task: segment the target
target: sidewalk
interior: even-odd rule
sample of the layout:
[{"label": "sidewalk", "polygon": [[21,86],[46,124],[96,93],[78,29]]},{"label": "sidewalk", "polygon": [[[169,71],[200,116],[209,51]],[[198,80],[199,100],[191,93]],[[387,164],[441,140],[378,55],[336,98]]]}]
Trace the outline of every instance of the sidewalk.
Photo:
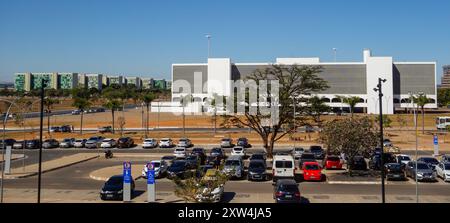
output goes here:
[{"label": "sidewalk", "polygon": [[[60,158],[48,161],[42,163],[42,173],[43,173],[58,169],[79,163],[97,158],[98,154],[88,153],[73,154],[75,155],[64,156]],[[12,168],[11,170],[11,174],[5,175],[5,179],[12,179],[23,178],[36,175],[38,171],[38,163],[35,164],[27,165],[24,170],[22,167]]]},{"label": "sidewalk", "polygon": [[[26,157],[22,154],[12,154],[11,157],[11,161],[15,160]],[[0,163],[4,162],[3,161],[3,154],[0,154]]]}]

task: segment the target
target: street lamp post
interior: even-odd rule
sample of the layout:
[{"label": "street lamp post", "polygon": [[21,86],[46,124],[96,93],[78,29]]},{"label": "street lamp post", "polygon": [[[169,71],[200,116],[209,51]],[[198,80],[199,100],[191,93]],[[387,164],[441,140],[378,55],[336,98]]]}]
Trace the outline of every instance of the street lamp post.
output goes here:
[{"label": "street lamp post", "polygon": [[40,94],[41,99],[40,108],[40,136],[39,156],[38,175],[38,192],[37,203],[40,203],[41,195],[41,180],[42,160],[42,156],[43,136],[43,123],[44,109],[45,85],[47,81],[44,79],[42,79],[41,84],[41,96]]},{"label": "street lamp post", "polygon": [[416,199],[416,203],[419,203],[418,187],[417,170],[418,149],[418,131],[417,124],[418,120],[417,119],[417,115],[418,115],[414,106],[414,98],[413,93],[409,92],[410,96],[410,100],[412,105],[412,109],[414,114],[415,134],[415,140],[416,144],[415,151],[415,175],[416,173],[415,180]]},{"label": "street lamp post", "polygon": [[382,203],[385,203],[385,176],[384,163],[384,159],[383,132],[383,123],[382,104],[382,99],[383,95],[382,90],[382,83],[386,82],[386,79],[378,78],[378,83],[377,88],[374,88],[374,91],[378,92],[379,100],[379,117],[380,133],[380,137],[381,157],[381,166],[380,164],[382,183],[381,191],[382,193]]}]

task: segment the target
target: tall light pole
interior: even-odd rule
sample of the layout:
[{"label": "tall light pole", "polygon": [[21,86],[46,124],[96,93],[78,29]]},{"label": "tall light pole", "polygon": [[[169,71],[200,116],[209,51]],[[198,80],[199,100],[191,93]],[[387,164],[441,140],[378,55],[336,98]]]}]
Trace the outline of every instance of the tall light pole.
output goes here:
[{"label": "tall light pole", "polygon": [[337,60],[337,48],[333,48],[334,58],[334,62],[338,61]]},{"label": "tall light pole", "polygon": [[385,203],[385,176],[384,163],[384,159],[383,132],[383,123],[382,104],[382,99],[383,95],[382,90],[382,83],[386,82],[386,79],[378,78],[378,83],[377,88],[374,88],[374,91],[380,93],[378,94],[379,98],[379,117],[380,133],[380,137],[381,157],[381,166],[380,164],[382,183],[381,191],[382,193],[382,203]]},{"label": "tall light pole", "polygon": [[415,179],[416,199],[416,203],[418,203],[419,202],[418,189],[417,169],[418,150],[418,138],[417,117],[417,113],[415,108],[414,107],[414,97],[412,92],[409,92],[410,96],[410,100],[412,105],[412,109],[414,114],[415,134],[416,147],[415,150],[415,175],[416,173]]},{"label": "tall light pole", "polygon": [[208,40],[208,58],[210,58],[210,47],[211,37],[213,37],[209,34],[206,34],[205,36]]},{"label": "tall light pole", "polygon": [[38,175],[38,194],[37,203],[40,203],[41,193],[41,177],[42,163],[42,159],[43,131],[43,125],[44,107],[45,87],[45,85],[47,81],[44,79],[42,79],[41,84],[41,96],[40,94],[41,99],[40,108],[40,128],[39,155]]}]

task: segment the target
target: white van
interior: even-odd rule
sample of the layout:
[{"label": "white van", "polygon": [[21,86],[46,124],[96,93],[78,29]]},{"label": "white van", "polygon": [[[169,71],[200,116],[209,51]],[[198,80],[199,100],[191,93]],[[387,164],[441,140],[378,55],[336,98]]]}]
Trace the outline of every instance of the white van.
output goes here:
[{"label": "white van", "polygon": [[275,183],[278,179],[283,178],[294,179],[295,177],[295,168],[296,170],[294,158],[290,155],[275,155],[273,159],[272,170],[273,178],[272,178]]}]

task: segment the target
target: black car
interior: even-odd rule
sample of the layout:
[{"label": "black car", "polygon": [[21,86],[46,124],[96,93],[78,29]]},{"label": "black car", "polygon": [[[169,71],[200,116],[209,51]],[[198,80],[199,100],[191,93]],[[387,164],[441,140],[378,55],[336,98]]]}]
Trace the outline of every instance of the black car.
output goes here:
[{"label": "black car", "polygon": [[261,160],[265,162],[266,160],[266,155],[262,153],[254,153],[256,154],[252,154],[249,159],[250,161],[257,160]]},{"label": "black car", "polygon": [[[381,154],[374,154],[369,161],[369,168],[375,170],[380,170],[381,168]],[[384,163],[395,163],[396,161],[396,160],[395,156],[391,153],[383,153],[384,157]]]},{"label": "black car", "polygon": [[132,138],[128,137],[122,137],[118,139],[117,143],[117,147],[120,148],[130,148],[134,146],[134,140]]},{"label": "black car", "polygon": [[[100,198],[103,200],[122,200],[123,198],[123,175],[116,175],[111,177],[110,177],[105,183],[100,192]],[[135,189],[135,184],[133,179],[131,179],[131,194],[133,194]]]},{"label": "black car", "polygon": [[185,160],[188,166],[188,168],[192,169],[196,169],[199,165],[201,165],[200,161],[201,161],[199,156],[195,155],[190,155],[185,157]]},{"label": "black car", "polygon": [[274,189],[274,196],[273,196],[277,204],[278,203],[300,203],[301,201],[301,197],[298,185],[293,179],[281,179],[276,182]]},{"label": "black car", "polygon": [[191,155],[195,155],[199,156],[201,160],[201,164],[205,163],[206,157],[206,153],[204,149],[205,148],[193,148],[191,154]]},{"label": "black car", "polygon": [[437,164],[438,166],[439,162],[436,158],[432,157],[422,157],[417,160],[419,162],[424,162],[428,164],[434,171],[435,169]]},{"label": "black car", "polygon": [[223,159],[224,157],[225,159],[225,153],[223,149],[221,148],[213,148],[210,153],[210,156],[219,157]]},{"label": "black car", "polygon": [[406,176],[403,165],[399,163],[389,163],[385,164],[385,174],[387,180],[406,180]]},{"label": "black car", "polygon": [[71,126],[67,125],[64,125],[60,127],[60,131],[64,133],[68,133],[72,132],[72,130]]},{"label": "black car", "polygon": [[268,176],[266,172],[267,167],[266,164],[265,160],[251,160],[248,167],[248,172],[247,177],[249,181],[254,180],[268,180]]},{"label": "black car", "polygon": [[188,164],[185,160],[175,160],[169,168],[168,168],[167,172],[167,176],[170,180],[170,178],[179,177],[179,178],[184,179],[189,176],[190,176],[190,172]]},{"label": "black car", "polygon": [[316,160],[316,158],[314,154],[309,152],[305,152],[300,156],[299,161],[299,166],[302,167],[304,162],[315,162]]},{"label": "black car", "polygon": [[364,157],[362,156],[355,156],[354,158],[353,156],[353,161],[349,163],[349,168],[352,170],[367,170],[367,164]]},{"label": "black car", "polygon": [[40,140],[35,139],[33,140],[26,140],[25,147],[27,149],[39,149],[40,147]]},{"label": "black car", "polygon": [[243,147],[245,148],[249,148],[250,146],[249,142],[248,144],[248,139],[246,138],[239,138],[237,141],[237,146]]},{"label": "black car", "polygon": [[325,157],[325,153],[323,148],[321,146],[315,145],[314,146],[310,146],[309,151],[314,154],[315,158],[318,159],[323,159]]},{"label": "black car", "polygon": [[0,149],[6,148],[8,146],[14,147],[13,146],[16,141],[15,139],[9,138],[10,139],[5,139],[4,142],[6,143],[3,143],[3,140],[0,140]]}]

